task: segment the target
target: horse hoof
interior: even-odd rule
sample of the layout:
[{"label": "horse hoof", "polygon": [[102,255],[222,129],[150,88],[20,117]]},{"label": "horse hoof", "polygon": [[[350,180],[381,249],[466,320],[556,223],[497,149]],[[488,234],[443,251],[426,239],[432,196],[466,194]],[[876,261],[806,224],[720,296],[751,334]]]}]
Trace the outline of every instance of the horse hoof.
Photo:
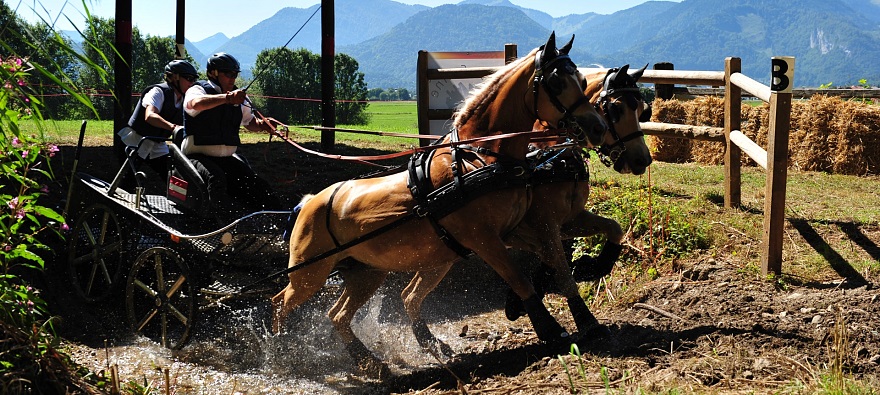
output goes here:
[{"label": "horse hoof", "polygon": [[607,326],[601,324],[597,324],[583,333],[581,337],[586,340],[586,339],[593,340],[600,340],[609,339],[612,334],[610,330]]},{"label": "horse hoof", "polygon": [[507,297],[505,305],[505,314],[506,318],[510,321],[515,321],[519,318],[526,315],[525,309],[521,299],[512,291],[509,291]]}]

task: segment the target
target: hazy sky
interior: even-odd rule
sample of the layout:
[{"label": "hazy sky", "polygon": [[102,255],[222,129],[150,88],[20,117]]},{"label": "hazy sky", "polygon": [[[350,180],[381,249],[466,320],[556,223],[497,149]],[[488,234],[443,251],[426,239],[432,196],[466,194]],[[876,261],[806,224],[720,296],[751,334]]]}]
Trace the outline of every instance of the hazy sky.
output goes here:
[{"label": "hazy sky", "polygon": [[[186,36],[191,41],[198,41],[220,32],[231,38],[240,34],[257,23],[270,17],[285,7],[307,8],[320,3],[320,0],[187,0],[186,5]],[[4,0],[12,8],[18,8],[18,14],[31,21],[39,20],[38,15],[54,24],[58,28],[64,30],[72,29],[67,19],[81,26],[85,18],[81,0]],[[572,14],[582,14],[590,12],[608,14],[640,4],[647,0],[510,0],[513,4],[542,11],[556,17]],[[133,0],[132,20],[143,35],[166,36],[175,35],[175,24],[176,0]],[[104,18],[115,17],[115,0],[85,0],[91,13]],[[395,0],[407,4],[420,4],[433,7],[444,4],[455,4],[461,0]],[[196,15],[205,17],[196,21]]]}]

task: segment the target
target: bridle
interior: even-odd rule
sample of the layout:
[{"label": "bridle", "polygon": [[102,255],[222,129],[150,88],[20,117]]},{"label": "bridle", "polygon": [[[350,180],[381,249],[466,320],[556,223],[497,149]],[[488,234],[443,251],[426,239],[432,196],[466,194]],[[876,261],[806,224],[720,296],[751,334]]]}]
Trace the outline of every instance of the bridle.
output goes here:
[{"label": "bridle", "polygon": [[633,83],[617,88],[613,87],[616,79],[619,68],[613,68],[608,70],[603,85],[603,89],[600,93],[600,98],[597,104],[602,110],[607,121],[608,127],[607,131],[615,141],[613,144],[603,144],[596,150],[599,155],[601,162],[609,168],[623,155],[626,150],[625,142],[638,138],[643,137],[644,133],[640,130],[621,138],[616,130],[615,125],[620,119],[620,113],[614,106],[614,99],[628,95],[632,95],[632,103],[624,103],[634,109],[638,102],[644,100],[639,88]]},{"label": "bridle", "polygon": [[538,112],[538,106],[539,86],[544,88],[547,93],[550,101],[554,106],[563,116],[557,123],[559,129],[566,129],[571,131],[571,134],[578,142],[587,141],[587,136],[586,132],[577,121],[574,112],[580,107],[584,105],[590,105],[588,96],[583,95],[569,107],[562,104],[558,97],[561,92],[561,88],[552,86],[548,81],[548,77],[563,69],[568,75],[574,75],[577,71],[577,67],[567,54],[561,53],[551,60],[545,63],[542,57],[544,51],[542,48],[535,56],[535,71],[533,80],[534,112],[536,118],[543,121]]}]

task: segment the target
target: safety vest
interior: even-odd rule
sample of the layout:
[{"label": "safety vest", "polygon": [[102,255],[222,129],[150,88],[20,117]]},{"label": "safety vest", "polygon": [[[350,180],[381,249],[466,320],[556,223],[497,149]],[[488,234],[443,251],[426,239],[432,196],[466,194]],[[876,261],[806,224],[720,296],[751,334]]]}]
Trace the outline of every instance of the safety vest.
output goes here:
[{"label": "safety vest", "polygon": [[[237,146],[241,145],[239,133],[242,116],[242,110],[240,105],[224,104],[207,110],[201,111],[195,118],[184,111],[184,125],[187,136],[193,136],[193,144],[198,145],[218,145]],[[207,81],[199,81],[195,83],[202,86],[208,95],[221,93],[214,89],[213,85]]]},{"label": "safety vest", "polygon": [[161,83],[148,86],[143,90],[131,117],[128,124],[135,131],[142,136],[155,136],[167,138],[171,136],[171,131],[153,126],[146,122],[145,114],[146,110],[142,103],[144,95],[152,89],[157,87],[161,89],[164,96],[164,100],[159,115],[167,121],[179,125],[183,123],[183,113],[182,108],[175,107],[175,90],[166,83]]}]

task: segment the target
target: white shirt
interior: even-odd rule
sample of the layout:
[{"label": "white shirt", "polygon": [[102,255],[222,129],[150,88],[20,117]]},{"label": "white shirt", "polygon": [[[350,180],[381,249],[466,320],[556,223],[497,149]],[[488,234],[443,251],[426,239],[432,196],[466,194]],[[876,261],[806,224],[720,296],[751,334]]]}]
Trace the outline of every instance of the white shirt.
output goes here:
[{"label": "white shirt", "polygon": [[[151,140],[145,140],[141,145],[138,154],[142,159],[155,158],[169,154],[168,146],[163,142],[159,142]],[[144,94],[141,100],[141,105],[145,110],[148,105],[155,107],[157,112],[161,112],[164,101],[164,94],[161,88],[155,87]],[[131,147],[136,147],[141,140],[143,136],[136,131],[129,127],[125,127],[117,133],[125,144]],[[175,97],[175,107],[180,109],[184,100]]]},{"label": "white shirt", "polygon": [[[185,138],[181,148],[184,154],[199,153],[209,156],[222,157],[230,156],[236,152],[238,146],[218,145],[195,145],[193,136],[190,135]],[[184,111],[193,118],[202,112],[193,108],[189,104],[194,98],[208,94],[200,84],[194,84],[186,93],[183,101],[184,105]],[[250,106],[240,105],[242,113],[242,118],[240,126],[248,125],[255,117]],[[216,92],[222,92],[222,88],[210,80],[209,82]]]}]

